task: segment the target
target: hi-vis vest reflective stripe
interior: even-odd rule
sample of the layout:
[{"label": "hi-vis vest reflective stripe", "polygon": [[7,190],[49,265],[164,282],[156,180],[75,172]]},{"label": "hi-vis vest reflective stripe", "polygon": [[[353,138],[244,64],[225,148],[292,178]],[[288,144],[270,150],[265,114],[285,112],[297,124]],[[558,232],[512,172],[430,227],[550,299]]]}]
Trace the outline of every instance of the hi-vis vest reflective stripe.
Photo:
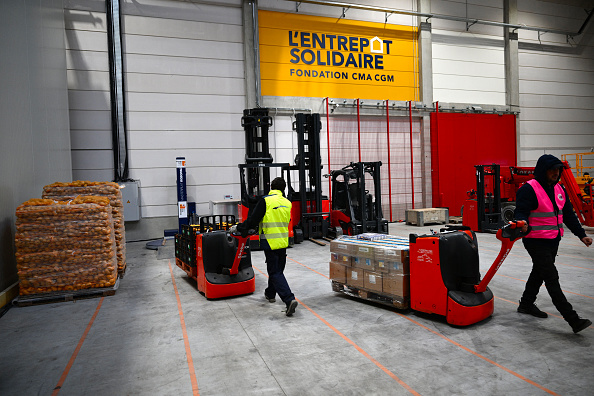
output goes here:
[{"label": "hi-vis vest reflective stripe", "polygon": [[534,190],[538,201],[538,206],[536,210],[531,212],[529,216],[529,224],[532,228],[531,232],[525,238],[539,238],[552,239],[556,238],[559,232],[563,235],[563,226],[562,228],[563,219],[562,210],[565,203],[565,194],[563,188],[557,183],[554,188],[555,203],[558,209],[558,215],[555,215],[554,207],[549,197],[541,185],[534,179],[528,181]]},{"label": "hi-vis vest reflective stripe", "polygon": [[259,226],[260,232],[260,240],[266,240],[271,249],[274,250],[285,248],[289,246],[289,234],[288,230],[291,214],[291,209],[292,205],[290,201],[283,197],[279,190],[271,190],[268,196],[264,197],[266,205],[266,212]]}]

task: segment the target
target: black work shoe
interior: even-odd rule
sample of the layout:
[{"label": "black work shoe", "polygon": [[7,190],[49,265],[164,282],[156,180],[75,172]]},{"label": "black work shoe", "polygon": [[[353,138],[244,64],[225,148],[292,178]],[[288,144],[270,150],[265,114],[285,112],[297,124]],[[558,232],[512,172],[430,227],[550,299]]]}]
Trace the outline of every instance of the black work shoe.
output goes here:
[{"label": "black work shoe", "polygon": [[517,307],[517,312],[525,314],[527,314],[540,318],[547,318],[548,314],[542,311],[534,304],[533,304],[529,306],[524,306],[520,304],[518,308]]},{"label": "black work shoe", "polygon": [[296,309],[298,305],[298,304],[297,300],[292,300],[287,307],[286,314],[286,316],[292,316]]},{"label": "black work shoe", "polygon": [[266,296],[266,294],[264,294],[264,296],[268,302],[272,303],[276,302],[276,301],[275,297],[269,298],[271,297]]},{"label": "black work shoe", "polygon": [[592,325],[592,323],[589,319],[579,318],[574,321],[573,320],[570,324],[574,333],[577,333],[583,330]]}]

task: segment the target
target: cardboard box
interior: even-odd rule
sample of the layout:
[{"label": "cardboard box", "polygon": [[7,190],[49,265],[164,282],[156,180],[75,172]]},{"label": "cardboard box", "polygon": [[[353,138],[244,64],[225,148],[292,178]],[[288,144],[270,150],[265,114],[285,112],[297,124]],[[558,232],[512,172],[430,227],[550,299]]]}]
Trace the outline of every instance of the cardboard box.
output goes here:
[{"label": "cardboard box", "polygon": [[348,255],[341,253],[331,252],[331,262],[348,266],[352,266],[352,259],[350,255]]},{"label": "cardboard box", "polygon": [[348,267],[346,268],[347,274],[347,280],[346,284],[353,287],[364,287],[364,270],[358,268]]},{"label": "cardboard box", "polygon": [[367,241],[358,241],[358,243],[355,243],[350,246],[351,256],[355,257],[368,258],[372,260],[374,259],[375,255],[374,245]]},{"label": "cardboard box", "polygon": [[353,243],[352,241],[342,239],[341,237],[330,242],[330,251],[336,253],[341,253],[347,255],[352,256],[351,252],[351,248],[350,248]]},{"label": "cardboard box", "polygon": [[382,274],[378,272],[364,271],[364,288],[381,293],[383,290],[382,278],[383,278]]},{"label": "cardboard box", "polygon": [[352,266],[355,267],[363,269],[369,271],[374,271],[375,269],[375,262],[372,258],[358,257],[353,257],[352,260]]},{"label": "cardboard box", "polygon": [[396,296],[401,298],[408,297],[410,293],[410,275],[406,274],[389,273],[383,275],[382,281],[383,293]]},{"label": "cardboard box", "polygon": [[330,262],[329,265],[329,278],[334,281],[344,284],[348,283],[347,282],[347,267],[341,264]]}]

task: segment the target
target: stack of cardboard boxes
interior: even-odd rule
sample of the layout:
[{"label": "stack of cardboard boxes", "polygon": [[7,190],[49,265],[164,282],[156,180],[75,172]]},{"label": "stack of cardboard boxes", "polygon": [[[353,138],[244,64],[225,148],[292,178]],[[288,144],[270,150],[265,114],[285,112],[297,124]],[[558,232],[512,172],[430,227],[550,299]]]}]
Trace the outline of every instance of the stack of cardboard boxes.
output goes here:
[{"label": "stack of cardboard boxes", "polygon": [[367,240],[363,234],[357,237],[343,236],[331,242],[330,277],[332,281],[357,289],[363,289],[374,293],[391,297],[396,297],[404,301],[409,295],[409,244],[407,239],[386,235],[381,239]]}]

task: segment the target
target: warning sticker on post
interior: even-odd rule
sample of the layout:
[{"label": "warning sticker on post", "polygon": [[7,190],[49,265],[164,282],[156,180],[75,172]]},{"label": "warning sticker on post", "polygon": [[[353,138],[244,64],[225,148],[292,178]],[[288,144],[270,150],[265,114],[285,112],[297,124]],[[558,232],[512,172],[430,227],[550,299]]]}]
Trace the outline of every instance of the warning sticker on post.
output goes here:
[{"label": "warning sticker on post", "polygon": [[181,201],[179,202],[178,203],[178,218],[186,218],[188,217],[187,202],[185,201]]}]

